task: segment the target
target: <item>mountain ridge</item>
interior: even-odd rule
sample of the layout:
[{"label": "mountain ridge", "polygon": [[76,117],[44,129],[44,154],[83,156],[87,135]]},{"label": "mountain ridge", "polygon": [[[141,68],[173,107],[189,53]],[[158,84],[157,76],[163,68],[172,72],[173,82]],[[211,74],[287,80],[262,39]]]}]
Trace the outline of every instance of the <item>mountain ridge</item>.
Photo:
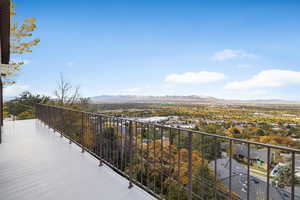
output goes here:
[{"label": "mountain ridge", "polygon": [[161,96],[151,95],[98,95],[100,96],[89,97],[93,103],[193,103],[222,104],[300,104],[300,101],[295,101],[279,99],[262,99],[248,100],[228,99],[214,98],[216,97],[201,95],[165,95]]}]

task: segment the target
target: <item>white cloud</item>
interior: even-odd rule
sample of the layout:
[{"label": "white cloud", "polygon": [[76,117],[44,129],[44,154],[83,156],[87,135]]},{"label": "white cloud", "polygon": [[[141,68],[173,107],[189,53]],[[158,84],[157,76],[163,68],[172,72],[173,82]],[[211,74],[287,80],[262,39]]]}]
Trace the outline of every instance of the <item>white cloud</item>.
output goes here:
[{"label": "white cloud", "polygon": [[71,61],[70,61],[66,63],[66,64],[67,67],[71,67],[75,64]]},{"label": "white cloud", "polygon": [[213,55],[211,59],[215,61],[219,61],[230,60],[238,58],[249,57],[254,57],[254,55],[248,53],[242,50],[238,50],[226,49],[222,50],[224,51],[217,52]]},{"label": "white cloud", "polygon": [[225,85],[225,89],[234,90],[250,90],[264,88],[270,88],[283,86],[291,84],[300,84],[300,72],[296,71],[282,70],[272,69],[274,70],[266,70],[262,71],[258,74],[247,80],[241,81],[237,81],[231,82]]},{"label": "white cloud", "polygon": [[238,63],[237,68],[243,69],[256,67],[256,65],[248,64],[239,64]]},{"label": "white cloud", "polygon": [[120,92],[125,93],[138,93],[142,91],[142,88],[130,88],[126,89]]},{"label": "white cloud", "polygon": [[281,99],[279,98],[278,98],[272,94],[270,94],[267,90],[261,89],[254,89],[252,90],[224,90],[222,94],[222,97],[226,99],[231,99],[248,100],[266,99]]},{"label": "white cloud", "polygon": [[12,85],[5,87],[3,93],[5,98],[6,97],[13,97],[17,96],[23,92],[30,89],[30,86],[29,85],[25,85],[15,84],[13,85]]},{"label": "white cloud", "polygon": [[223,79],[226,77],[223,73],[213,72],[202,71],[200,72],[188,72],[181,74],[171,74],[167,76],[166,76],[164,81],[167,83],[178,84],[190,84],[205,83],[209,83],[218,81]]}]

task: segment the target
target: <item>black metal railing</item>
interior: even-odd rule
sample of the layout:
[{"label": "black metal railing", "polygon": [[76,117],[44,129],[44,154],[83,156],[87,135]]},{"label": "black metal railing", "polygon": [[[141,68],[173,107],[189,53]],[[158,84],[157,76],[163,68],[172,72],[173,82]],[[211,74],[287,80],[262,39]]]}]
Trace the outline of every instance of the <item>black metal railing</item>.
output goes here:
[{"label": "black metal railing", "polygon": [[[157,124],[145,123],[133,120],[74,110],[60,107],[45,105],[37,105],[36,114],[38,119],[51,128],[78,145],[82,148],[82,152],[87,151],[99,159],[100,167],[104,163],[129,180],[129,188],[136,184],[159,199],[174,200],[223,199],[299,199],[295,192],[298,183],[296,173],[300,150],[279,146],[265,144],[185,129],[169,127]],[[287,169],[283,170],[279,167],[278,162],[284,163]],[[281,180],[282,176],[275,175],[284,171],[286,179]],[[283,155],[288,158],[283,159]]]}]

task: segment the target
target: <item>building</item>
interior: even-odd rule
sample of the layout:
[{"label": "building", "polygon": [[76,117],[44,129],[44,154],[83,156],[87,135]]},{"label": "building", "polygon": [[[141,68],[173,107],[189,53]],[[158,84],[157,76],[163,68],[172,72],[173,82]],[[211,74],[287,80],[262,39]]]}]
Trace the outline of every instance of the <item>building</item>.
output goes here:
[{"label": "building", "polygon": [[[262,168],[267,169],[268,157],[268,150],[265,148],[259,149],[252,147],[250,147],[249,157],[250,159],[250,163],[251,165],[255,165]],[[245,162],[249,162],[247,161],[248,157],[248,146],[244,144],[233,144],[234,148],[233,152],[235,157],[240,160],[242,160]],[[220,147],[224,150],[228,148],[229,144],[227,143],[222,143]],[[270,165],[275,154],[271,149],[270,154]]]}]

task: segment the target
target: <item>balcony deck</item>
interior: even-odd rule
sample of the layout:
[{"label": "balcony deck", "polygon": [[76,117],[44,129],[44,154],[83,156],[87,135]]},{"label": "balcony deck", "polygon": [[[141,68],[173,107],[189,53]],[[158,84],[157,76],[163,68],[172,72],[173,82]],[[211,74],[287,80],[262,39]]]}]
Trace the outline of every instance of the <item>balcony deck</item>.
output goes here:
[{"label": "balcony deck", "polygon": [[24,121],[6,122],[3,128],[3,139],[0,148],[0,199],[11,200],[30,200],[34,199],[45,200],[63,199],[66,200],[92,199],[129,200],[137,199],[138,200],[148,200],[155,198],[136,186],[128,190],[128,180],[117,174],[107,166],[98,167],[98,160],[89,154],[80,152],[81,150],[76,144],[69,144],[67,139],[61,137],[35,120],[22,120]]}]

